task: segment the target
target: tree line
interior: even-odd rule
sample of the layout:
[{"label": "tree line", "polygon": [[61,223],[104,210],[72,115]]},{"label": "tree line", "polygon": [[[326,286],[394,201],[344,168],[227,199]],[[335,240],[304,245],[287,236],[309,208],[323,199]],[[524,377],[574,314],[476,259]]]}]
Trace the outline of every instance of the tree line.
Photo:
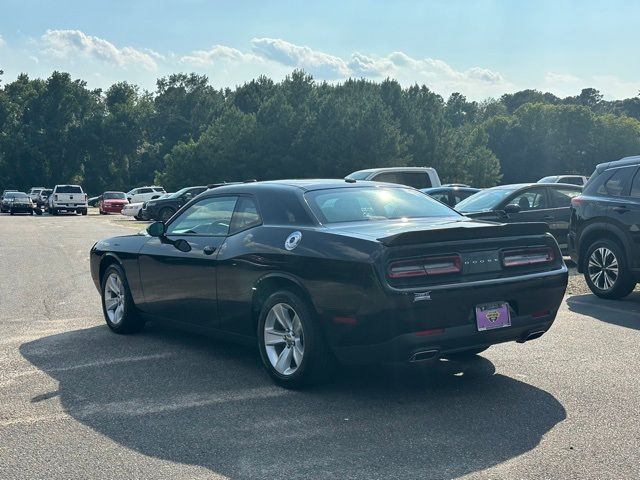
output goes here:
[{"label": "tree line", "polygon": [[107,189],[124,190],[153,182],[173,191],[187,185],[253,179],[340,177],[359,169],[384,166],[435,166],[444,182],[460,182],[482,187],[503,183],[534,181],[546,175],[572,173],[589,175],[598,163],[640,153],[640,96],[607,102],[596,89],[584,89],[579,95],[563,98],[535,90],[526,90],[477,103],[456,92],[445,99],[422,84],[404,88],[391,78],[380,83],[356,78],[338,84],[319,82],[298,69],[279,83],[263,76],[232,89],[215,89],[204,75],[178,73],[158,79],[155,92],[142,91],[127,81],[114,84],[105,90],[88,88],[85,82],[62,72],[53,72],[48,79],[32,79],[24,73],[14,81],[0,85],[0,188],[25,188],[63,183],[81,183],[87,192],[97,194]]}]

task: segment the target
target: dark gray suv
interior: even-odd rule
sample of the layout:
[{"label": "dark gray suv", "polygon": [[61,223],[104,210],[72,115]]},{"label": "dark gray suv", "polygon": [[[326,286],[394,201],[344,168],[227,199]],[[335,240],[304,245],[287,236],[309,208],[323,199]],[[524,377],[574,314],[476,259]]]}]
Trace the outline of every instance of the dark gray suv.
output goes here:
[{"label": "dark gray suv", "polygon": [[598,165],[583,190],[582,194],[572,199],[571,215],[568,238],[570,255],[576,263],[592,292],[600,297],[612,299],[626,297],[640,280],[640,155]]}]

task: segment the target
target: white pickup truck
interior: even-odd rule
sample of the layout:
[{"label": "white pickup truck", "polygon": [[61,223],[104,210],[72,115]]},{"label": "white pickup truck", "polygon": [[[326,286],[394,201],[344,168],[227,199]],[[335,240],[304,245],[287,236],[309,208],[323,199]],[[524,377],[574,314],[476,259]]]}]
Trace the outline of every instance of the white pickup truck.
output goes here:
[{"label": "white pickup truck", "polygon": [[56,185],[49,197],[48,202],[48,212],[52,215],[56,215],[61,211],[78,213],[83,215],[87,215],[88,207],[87,194],[84,193],[81,186],[77,185]]}]

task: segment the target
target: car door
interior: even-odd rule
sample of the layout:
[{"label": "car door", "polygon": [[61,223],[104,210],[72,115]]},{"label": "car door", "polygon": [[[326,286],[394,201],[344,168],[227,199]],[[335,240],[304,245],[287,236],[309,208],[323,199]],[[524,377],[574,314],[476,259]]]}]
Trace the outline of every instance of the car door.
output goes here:
[{"label": "car door", "polygon": [[637,168],[633,177],[629,191],[629,195],[621,198],[619,202],[615,203],[611,206],[610,216],[617,221],[627,234],[630,246],[630,252],[627,252],[631,261],[631,267],[635,269],[640,269],[640,168]]},{"label": "car door", "polygon": [[533,222],[542,222],[550,224],[550,228],[555,218],[553,214],[553,209],[549,206],[549,201],[547,187],[541,186],[534,186],[516,192],[510,196],[507,200],[502,203],[501,207],[504,211],[507,205],[516,205],[520,208],[518,212],[507,213],[506,217],[506,221],[510,223]]},{"label": "car door", "polygon": [[568,248],[568,240],[569,224],[571,216],[571,199],[581,194],[581,188],[558,185],[559,186],[548,186],[548,190],[551,204],[553,219],[549,222],[550,228],[562,250]]},{"label": "car door", "polygon": [[217,315],[216,270],[218,253],[227,236],[237,197],[228,195],[203,198],[191,205],[169,223],[164,236],[151,238],[142,248],[139,254],[139,264],[144,300],[142,309],[150,314],[198,326],[215,327],[218,319]]}]

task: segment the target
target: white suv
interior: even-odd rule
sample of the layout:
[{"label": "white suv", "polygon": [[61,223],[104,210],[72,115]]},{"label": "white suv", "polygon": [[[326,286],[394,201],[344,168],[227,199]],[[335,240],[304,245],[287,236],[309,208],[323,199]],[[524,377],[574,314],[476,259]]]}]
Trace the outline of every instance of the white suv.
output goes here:
[{"label": "white suv", "polygon": [[365,180],[392,183],[405,185],[419,189],[442,186],[436,170],[430,167],[389,167],[387,168],[375,168],[357,171],[350,174],[344,179],[355,180]]},{"label": "white suv", "polygon": [[34,204],[35,203],[36,203],[40,194],[46,188],[42,187],[33,187],[29,190],[28,195]]},{"label": "white suv", "polygon": [[48,210],[51,215],[57,215],[60,211],[73,212],[79,213],[83,215],[87,215],[88,208],[87,195],[83,191],[81,186],[77,185],[56,185],[53,190],[48,199]]},{"label": "white suv", "polygon": [[154,186],[147,186],[143,187],[134,188],[126,194],[128,199],[130,203],[134,203],[145,202],[154,199],[158,198],[166,193],[164,187]]}]

